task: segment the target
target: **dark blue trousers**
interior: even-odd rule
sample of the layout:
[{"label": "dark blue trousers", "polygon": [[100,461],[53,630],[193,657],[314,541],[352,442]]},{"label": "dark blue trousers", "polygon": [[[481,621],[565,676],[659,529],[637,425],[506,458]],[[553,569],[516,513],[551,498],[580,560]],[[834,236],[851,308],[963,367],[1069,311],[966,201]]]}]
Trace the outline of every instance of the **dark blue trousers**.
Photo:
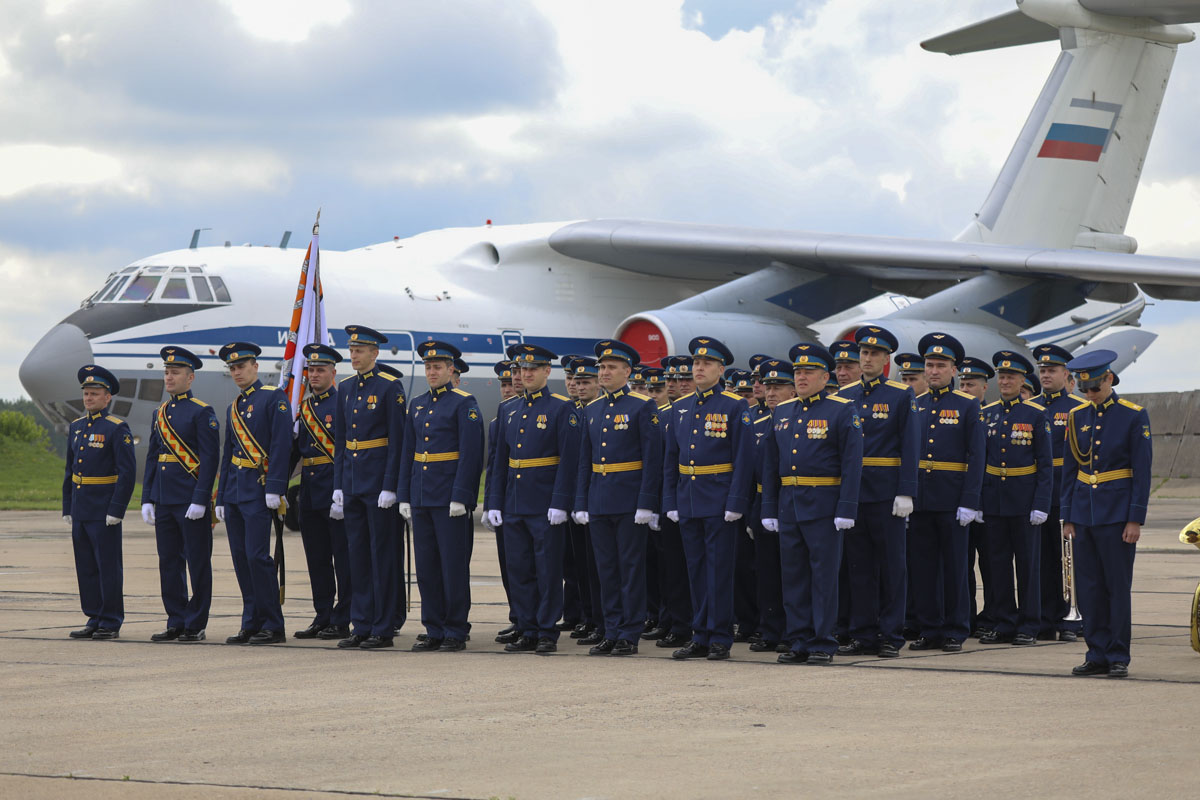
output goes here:
[{"label": "dark blue trousers", "polygon": [[686,637],[691,635],[693,618],[689,576],[679,523],[673,522],[664,515],[660,517],[661,530],[652,534],[660,546],[661,556],[659,560],[660,574],[660,593],[662,597],[662,604],[659,614],[659,624],[675,634]]},{"label": "dark blue trousers", "polygon": [[124,619],[123,584],[122,523],[108,527],[103,519],[96,521],[84,521],[72,518],[72,540],[81,607],[90,625],[119,631]]},{"label": "dark blue trousers", "polygon": [[569,518],[566,523],[567,535],[565,542],[563,571],[564,581],[564,602],[563,621],[574,626],[589,617],[590,595],[590,588],[587,583],[588,578],[586,556],[581,545],[582,539],[582,532],[577,524]]},{"label": "dark blue trousers", "polygon": [[780,524],[779,538],[784,610],[786,619],[785,640],[791,643],[792,651],[800,653],[823,652],[834,653],[838,645],[834,636],[837,614],[840,570],[843,551],[843,533],[836,530],[833,516],[819,519]]},{"label": "dark blue trousers", "polygon": [[352,587],[351,608],[350,615],[353,634],[389,638],[394,635],[398,592],[396,570],[397,535],[399,518],[395,509],[380,509],[377,504],[377,494],[346,496],[344,506],[345,527],[349,550]]},{"label": "dark blue trousers", "polygon": [[512,603],[508,570],[505,552],[504,541],[503,525],[496,527],[494,532],[498,558],[501,579],[508,605],[508,618],[511,624],[515,624],[517,618]]},{"label": "dark blue trousers", "polygon": [[1078,633],[1082,630],[1081,621],[1067,621],[1063,618],[1069,613],[1069,603],[1063,596],[1062,551],[1062,541],[1060,511],[1059,507],[1053,507],[1049,513],[1048,519],[1041,527],[1040,581],[1041,591],[1041,620],[1040,633],[1051,634],[1068,630]]},{"label": "dark blue trousers", "polygon": [[413,545],[417,582],[421,598],[421,621],[429,637],[435,639],[454,638],[464,641],[469,631],[468,618],[471,604],[470,583],[470,562],[472,533],[470,516],[450,517],[448,507],[412,507]]},{"label": "dark blue trousers", "polygon": [[[989,560],[986,547],[986,523],[973,522],[968,526],[969,534],[967,553],[968,558],[967,569],[970,606],[970,626],[973,631],[979,629],[994,630],[995,622],[993,616],[994,604],[990,596],[996,586],[990,579],[988,572]],[[977,562],[979,569],[979,582],[982,587],[983,603],[982,607],[978,607],[978,593],[975,569]]]},{"label": "dark blue trousers", "polygon": [[523,636],[557,641],[559,634],[557,623],[561,617],[563,604],[562,555],[567,533],[565,524],[551,527],[545,515],[504,516],[505,551],[508,563],[511,601],[517,616],[517,624]]},{"label": "dark blue trousers", "polygon": [[646,564],[647,526],[633,524],[634,513],[614,515],[595,515],[590,518],[589,528],[598,576],[606,638],[637,643],[644,628],[647,612],[647,591]]},{"label": "dark blue trousers", "polygon": [[351,583],[348,548],[343,520],[331,520],[327,509],[305,509],[302,504],[299,509],[300,530],[305,552],[315,614],[314,623],[321,626],[336,625],[341,626],[348,625],[350,616]]},{"label": "dark blue trousers", "polygon": [[916,511],[910,518],[909,537],[913,559],[909,562],[917,606],[917,624],[922,636],[935,640],[952,639],[963,642],[969,634],[969,601],[966,571],[969,530],[957,523],[955,511]]},{"label": "dark blue trousers", "polygon": [[679,525],[687,567],[693,613],[693,641],[702,645],[718,644],[733,645],[733,598],[737,526],[743,522],[725,522],[723,516],[680,519]]},{"label": "dark blue trousers", "polygon": [[1075,525],[1074,551],[1080,611],[1083,618],[1083,633],[1088,646],[1086,660],[1103,665],[1129,662],[1131,641],[1131,591],[1136,545],[1124,542],[1122,536],[1125,522],[1095,526]]},{"label": "dark blue trousers", "polygon": [[225,503],[225,522],[234,567],[242,597],[243,605],[241,629],[251,631],[269,630],[281,632],[285,630],[275,564],[271,555],[272,523],[272,512],[261,498],[249,502]]},{"label": "dark blue trousers", "polygon": [[777,643],[782,641],[786,627],[786,619],[783,607],[783,589],[780,558],[780,541],[778,533],[765,531],[759,523],[754,526],[758,602],[760,614],[758,629],[764,641]]},{"label": "dark blue trousers", "polygon": [[657,628],[662,601],[662,589],[659,578],[660,572],[658,563],[659,553],[659,546],[649,534],[648,526],[643,526],[646,530],[644,555],[645,561],[646,599],[646,623],[654,622]]},{"label": "dark blue trousers", "polygon": [[754,542],[746,530],[749,521],[745,517],[736,523],[735,579],[734,588],[734,619],[741,634],[749,635],[757,631],[759,618],[755,549]]},{"label": "dark blue trousers", "polygon": [[906,519],[892,515],[893,500],[859,504],[856,525],[846,532],[845,547],[848,557],[851,586],[850,636],[872,647],[879,641],[890,643],[898,648],[904,644],[903,627],[907,595],[906,536]]},{"label": "dark blue trousers", "polygon": [[[406,538],[409,523],[399,513],[398,508],[394,507],[385,511],[393,529],[394,555],[394,576],[393,631],[400,630],[407,620],[409,581],[408,566],[405,562]],[[467,524],[472,530],[472,537],[469,543],[473,545],[473,521]],[[468,511],[467,519],[472,519],[472,513]]]},{"label": "dark blue trousers", "polygon": [[[1027,515],[1013,516],[1002,516],[985,512],[989,560],[989,576],[996,586],[990,597],[996,604],[993,614],[996,632],[1006,635],[1020,633],[1037,636],[1041,623],[1040,584],[1041,527],[1030,525]],[[1014,592],[1014,560],[1016,569],[1016,583]]]},{"label": "dark blue trousers", "polygon": [[[189,504],[155,504],[155,529],[161,592],[168,626],[193,630],[204,630],[208,622],[212,596],[212,558],[213,538],[210,508],[199,520],[188,520],[184,515]],[[192,595],[188,599],[188,574],[190,573]]]}]

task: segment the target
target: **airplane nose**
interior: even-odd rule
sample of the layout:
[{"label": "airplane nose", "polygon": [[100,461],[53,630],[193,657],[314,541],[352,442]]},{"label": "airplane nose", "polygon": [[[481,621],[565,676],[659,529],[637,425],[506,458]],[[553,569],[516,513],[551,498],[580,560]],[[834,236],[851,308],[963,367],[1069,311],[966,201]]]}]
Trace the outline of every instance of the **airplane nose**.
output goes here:
[{"label": "airplane nose", "polygon": [[60,323],[51,329],[34,347],[19,367],[19,379],[28,395],[46,410],[54,412],[52,417],[58,417],[63,424],[79,415],[65,404],[68,399],[77,400],[81,394],[76,375],[78,368],[93,362],[93,352],[88,339],[80,328],[70,323]]}]

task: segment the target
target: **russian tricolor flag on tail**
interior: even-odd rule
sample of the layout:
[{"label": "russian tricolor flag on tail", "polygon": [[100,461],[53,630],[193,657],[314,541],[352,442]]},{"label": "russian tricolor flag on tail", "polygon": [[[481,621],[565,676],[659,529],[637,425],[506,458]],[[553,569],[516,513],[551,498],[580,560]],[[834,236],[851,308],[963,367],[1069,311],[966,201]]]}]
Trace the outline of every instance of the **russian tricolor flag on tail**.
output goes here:
[{"label": "russian tricolor flag on tail", "polygon": [[319,221],[320,211],[318,211],[311,241],[302,266],[291,318],[280,378],[280,385],[288,394],[298,430],[300,402],[307,388],[306,363],[302,348],[313,342],[332,344],[327,329],[327,320],[319,271]]},{"label": "russian tricolor flag on tail", "polygon": [[1074,124],[1053,123],[1038,154],[1038,158],[1054,158],[1098,162],[1102,153],[1109,134],[1109,129]]}]

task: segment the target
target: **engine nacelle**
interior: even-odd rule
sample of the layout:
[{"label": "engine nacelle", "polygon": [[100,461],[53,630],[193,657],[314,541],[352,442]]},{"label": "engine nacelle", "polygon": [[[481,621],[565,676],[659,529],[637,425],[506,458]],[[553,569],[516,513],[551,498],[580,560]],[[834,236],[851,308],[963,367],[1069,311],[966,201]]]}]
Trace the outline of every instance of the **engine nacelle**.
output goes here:
[{"label": "engine nacelle", "polygon": [[643,363],[656,364],[666,355],[686,353],[689,342],[697,336],[711,336],[723,342],[733,353],[738,364],[745,365],[751,354],[764,353],[785,359],[791,347],[802,341],[816,341],[810,331],[800,332],[776,319],[750,314],[711,312],[688,310],[661,309],[633,314],[617,326],[615,337],[635,347],[641,355]]}]

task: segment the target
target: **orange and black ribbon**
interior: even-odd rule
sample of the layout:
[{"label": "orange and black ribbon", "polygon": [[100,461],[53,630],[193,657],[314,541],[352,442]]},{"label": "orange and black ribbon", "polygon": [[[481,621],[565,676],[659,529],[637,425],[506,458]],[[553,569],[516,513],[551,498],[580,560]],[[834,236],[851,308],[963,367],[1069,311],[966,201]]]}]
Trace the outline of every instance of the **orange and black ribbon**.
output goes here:
[{"label": "orange and black ribbon", "polygon": [[199,459],[178,435],[168,421],[166,413],[166,402],[158,408],[156,416],[156,425],[159,437],[177,460],[193,478],[198,478]]}]

